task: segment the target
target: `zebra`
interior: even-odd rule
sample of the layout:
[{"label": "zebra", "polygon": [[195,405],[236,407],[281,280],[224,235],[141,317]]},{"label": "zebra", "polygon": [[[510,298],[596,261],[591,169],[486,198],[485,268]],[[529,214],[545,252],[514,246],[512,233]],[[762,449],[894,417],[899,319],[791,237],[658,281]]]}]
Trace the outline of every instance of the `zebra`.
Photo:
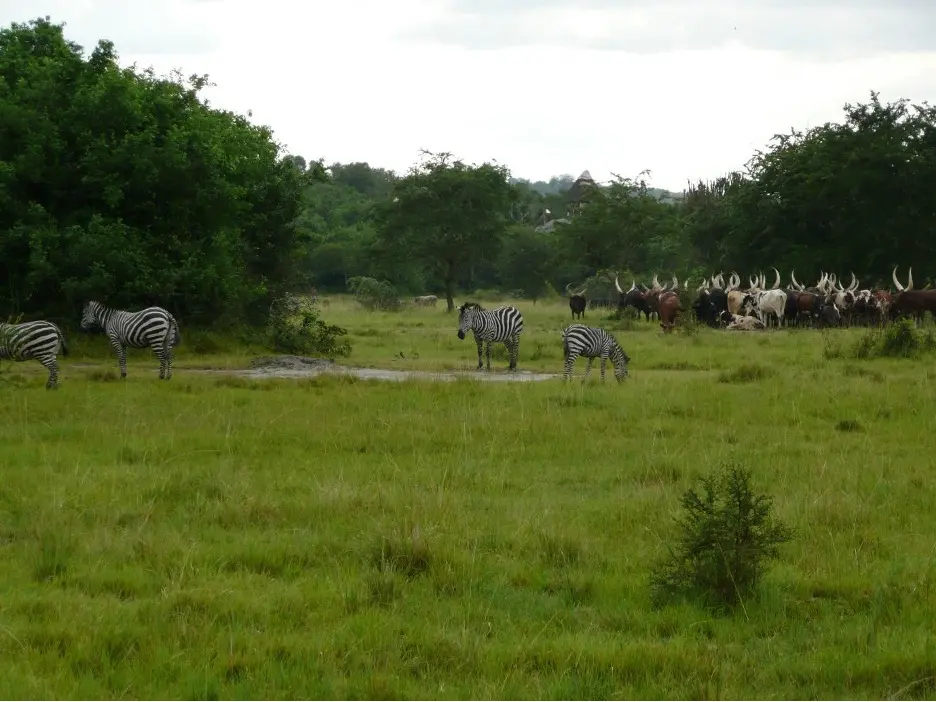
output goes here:
[{"label": "zebra", "polygon": [[571,324],[563,330],[562,335],[565,364],[564,371],[564,380],[570,380],[575,361],[580,355],[588,359],[587,367],[582,383],[586,381],[596,357],[600,358],[601,382],[605,380],[606,361],[610,358],[614,367],[615,378],[619,382],[627,379],[630,358],[612,335],[600,328],[589,327],[582,324]]},{"label": "zebra", "polygon": [[102,331],[106,334],[118,359],[121,378],[125,378],[127,374],[127,364],[125,346],[136,348],[151,348],[160,361],[159,379],[169,380],[172,375],[173,346],[178,345],[181,339],[178,323],[170,313],[161,307],[151,307],[135,312],[111,309],[96,301],[89,301],[84,306],[81,322],[81,329],[87,331],[95,330]]},{"label": "zebra", "polygon": [[479,304],[472,302],[466,302],[459,307],[459,328],[457,334],[459,339],[464,339],[467,331],[472,330],[477,345],[478,355],[478,369],[482,370],[482,345],[486,342],[487,371],[491,370],[491,343],[503,342],[509,354],[509,370],[516,370],[519,346],[519,336],[523,329],[523,319],[521,313],[514,306],[503,306],[485,312]]},{"label": "zebra", "polygon": [[0,323],[0,358],[15,361],[38,360],[49,372],[46,389],[57,389],[59,368],[56,354],[68,355],[68,348],[63,334],[57,325],[48,321],[39,320],[17,324]]}]

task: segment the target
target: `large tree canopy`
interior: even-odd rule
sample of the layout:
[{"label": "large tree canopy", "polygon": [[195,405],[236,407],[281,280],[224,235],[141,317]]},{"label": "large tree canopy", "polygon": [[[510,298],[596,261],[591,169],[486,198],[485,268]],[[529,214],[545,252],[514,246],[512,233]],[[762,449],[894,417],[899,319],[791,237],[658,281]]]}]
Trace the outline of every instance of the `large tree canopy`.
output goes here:
[{"label": "large tree canopy", "polygon": [[6,311],[69,313],[91,296],[119,305],[163,304],[192,319],[210,320],[224,314],[237,315],[297,278],[296,254],[303,244],[303,234],[293,225],[301,209],[299,195],[305,175],[292,160],[282,158],[269,130],[232,113],[211,109],[197,95],[208,79],[200,76],[163,78],[119,66],[113,44],[103,40],[87,58],[80,47],[64,38],[62,26],[43,19],[0,30],[0,270]]}]

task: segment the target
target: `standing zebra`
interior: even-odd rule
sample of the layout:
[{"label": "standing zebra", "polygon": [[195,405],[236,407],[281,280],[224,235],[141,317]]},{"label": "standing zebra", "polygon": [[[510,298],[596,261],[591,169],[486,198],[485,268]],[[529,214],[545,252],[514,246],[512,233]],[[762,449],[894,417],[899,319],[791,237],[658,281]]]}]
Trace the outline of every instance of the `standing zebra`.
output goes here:
[{"label": "standing zebra", "polygon": [[565,363],[564,372],[564,380],[570,380],[575,361],[580,355],[588,359],[587,367],[582,383],[586,381],[596,357],[600,358],[601,382],[605,380],[606,361],[610,358],[615,369],[614,373],[616,380],[620,382],[628,377],[628,364],[631,360],[614,337],[603,329],[590,327],[580,324],[572,324],[565,329],[562,334]]},{"label": "standing zebra", "polygon": [[94,330],[102,330],[107,336],[118,359],[121,377],[125,378],[127,374],[127,366],[125,346],[136,348],[151,348],[160,361],[159,378],[169,380],[172,374],[173,347],[179,343],[181,338],[178,325],[174,317],[165,309],[158,307],[151,307],[135,312],[110,309],[96,301],[89,301],[84,306],[80,328],[87,331]]},{"label": "standing zebra", "polygon": [[16,324],[0,323],[0,358],[15,361],[37,360],[50,372],[46,385],[47,389],[57,389],[59,368],[56,354],[68,355],[68,348],[63,334],[56,324],[51,322],[41,320]]},{"label": "standing zebra", "polygon": [[519,346],[519,336],[523,329],[523,319],[521,313],[514,306],[503,306],[486,312],[478,303],[467,302],[459,307],[459,328],[457,334],[459,339],[464,339],[467,331],[472,330],[477,345],[478,355],[478,370],[482,369],[482,344],[486,342],[487,371],[491,370],[491,343],[503,342],[509,354],[509,370],[516,370]]}]

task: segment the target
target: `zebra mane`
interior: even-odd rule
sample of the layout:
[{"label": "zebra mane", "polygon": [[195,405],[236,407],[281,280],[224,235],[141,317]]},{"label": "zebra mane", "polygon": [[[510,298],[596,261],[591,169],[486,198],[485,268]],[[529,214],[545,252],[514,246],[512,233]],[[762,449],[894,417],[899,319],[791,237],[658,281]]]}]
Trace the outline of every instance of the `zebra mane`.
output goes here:
[{"label": "zebra mane", "polygon": [[478,303],[469,301],[463,303],[459,309],[462,311],[466,310],[470,308],[475,308],[479,310],[479,311],[483,311],[483,307]]}]

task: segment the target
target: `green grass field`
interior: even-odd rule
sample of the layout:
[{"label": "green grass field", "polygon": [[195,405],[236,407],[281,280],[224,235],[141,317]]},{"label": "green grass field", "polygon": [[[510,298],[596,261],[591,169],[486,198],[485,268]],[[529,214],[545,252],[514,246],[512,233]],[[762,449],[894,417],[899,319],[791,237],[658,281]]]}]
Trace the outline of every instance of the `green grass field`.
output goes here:
[{"label": "green grass field", "polygon": [[[613,329],[632,359],[630,380],[581,383],[378,382],[326,376],[297,380],[260,380],[192,372],[199,368],[243,368],[262,348],[225,353],[220,340],[184,329],[173,381],[158,382],[155,357],[134,351],[127,381],[116,380],[116,362],[101,340],[73,339],[58,393],[44,390],[45,373],[37,363],[2,364],[0,375],[0,698],[799,698],[933,698],[936,694],[934,419],[936,407],[932,360],[846,360],[823,352],[860,336],[862,330],[735,333],[704,331],[663,337],[654,323],[627,330],[590,312],[585,320]],[[687,603],[652,609],[646,578],[672,535],[680,494],[724,462],[744,463],[795,534],[753,598],[727,616]],[[370,314],[337,297],[325,308],[326,320],[348,328],[354,349],[347,365],[404,369],[474,369],[474,340],[458,341],[455,318],[442,310]],[[571,321],[566,304],[517,302],[526,319],[519,369],[561,372],[560,330]],[[494,372],[504,373],[507,358],[500,347]]]}]

